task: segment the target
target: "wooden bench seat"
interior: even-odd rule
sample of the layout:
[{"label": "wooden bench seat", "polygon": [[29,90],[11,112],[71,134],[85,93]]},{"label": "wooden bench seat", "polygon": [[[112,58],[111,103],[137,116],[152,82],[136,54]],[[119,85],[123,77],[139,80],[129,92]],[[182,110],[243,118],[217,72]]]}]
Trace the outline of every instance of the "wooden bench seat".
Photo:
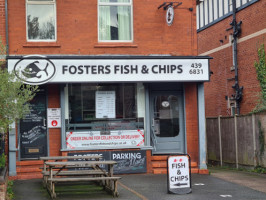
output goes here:
[{"label": "wooden bench seat", "polygon": [[65,178],[59,177],[61,178],[48,178],[48,181],[57,182],[73,182],[73,181],[75,182],[80,181],[78,182],[87,181],[97,181],[112,180],[117,180],[122,178],[120,177],[77,177]]},{"label": "wooden bench seat", "polygon": [[[117,185],[117,181],[122,178],[120,177],[114,177],[103,176],[99,177],[68,177],[48,178],[47,181],[48,187],[47,187],[49,192],[50,192],[52,198],[56,198],[55,187],[55,183],[64,182],[80,182],[95,181],[103,183],[104,189],[108,191],[109,192],[111,192],[114,197],[118,197]],[[113,182],[113,184],[110,183]]]},{"label": "wooden bench seat", "polygon": [[[103,175],[107,176],[108,175],[107,172],[106,172],[102,170],[62,170],[60,171],[52,171],[52,175],[55,176],[81,176],[92,175],[96,176],[98,175],[103,176]],[[43,177],[43,187],[46,187],[47,185],[47,180],[49,176],[49,171],[42,171]]]},{"label": "wooden bench seat", "polygon": [[[79,175],[106,175],[107,173],[101,170],[64,170],[60,171],[53,171],[52,174],[58,176]],[[42,174],[45,176],[49,176],[49,171],[42,171]]]}]

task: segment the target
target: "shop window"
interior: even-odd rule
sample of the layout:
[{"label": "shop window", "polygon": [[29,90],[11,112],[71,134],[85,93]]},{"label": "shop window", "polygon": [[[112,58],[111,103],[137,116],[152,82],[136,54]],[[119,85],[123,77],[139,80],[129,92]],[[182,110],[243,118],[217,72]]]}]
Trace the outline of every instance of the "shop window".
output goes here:
[{"label": "shop window", "polygon": [[132,18],[133,20],[132,13],[132,0],[98,0],[98,33],[99,41],[104,42],[116,41],[123,42],[127,42],[132,41]]},{"label": "shop window", "polygon": [[[68,112],[67,131],[78,131],[82,130],[91,131],[101,131],[124,130],[128,130],[143,129],[144,123],[143,104],[140,99],[141,93],[137,91],[139,87],[135,84],[68,84],[68,102],[66,103],[69,107]],[[140,105],[137,105],[137,101],[139,101]]]},{"label": "shop window", "polygon": [[56,39],[56,4],[55,0],[26,0],[26,11],[27,41],[55,41]]}]

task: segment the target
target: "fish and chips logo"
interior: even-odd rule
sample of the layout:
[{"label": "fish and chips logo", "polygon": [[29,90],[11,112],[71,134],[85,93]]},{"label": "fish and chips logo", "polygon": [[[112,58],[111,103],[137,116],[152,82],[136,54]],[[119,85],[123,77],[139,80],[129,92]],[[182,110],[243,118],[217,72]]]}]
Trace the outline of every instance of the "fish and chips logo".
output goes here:
[{"label": "fish and chips logo", "polygon": [[16,77],[23,81],[25,83],[36,85],[44,84],[45,83],[52,79],[56,72],[56,69],[54,64],[48,59],[44,57],[39,57],[33,56],[35,57],[26,57],[18,61],[15,65],[14,69]]}]

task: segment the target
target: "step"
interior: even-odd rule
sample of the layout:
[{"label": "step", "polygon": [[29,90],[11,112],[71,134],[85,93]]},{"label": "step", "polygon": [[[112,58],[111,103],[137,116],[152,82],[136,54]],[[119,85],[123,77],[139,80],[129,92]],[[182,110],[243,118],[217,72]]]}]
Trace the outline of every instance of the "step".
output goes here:
[{"label": "step", "polygon": [[153,161],[163,161],[161,160],[167,161],[168,157],[169,156],[152,156],[151,159]]},{"label": "step", "polygon": [[22,180],[35,179],[41,179],[43,177],[41,173],[24,173],[22,174],[18,174],[16,177],[16,179]]},{"label": "step", "polygon": [[167,174],[167,168],[156,168],[154,169],[153,170],[153,174]]},{"label": "step", "polygon": [[17,167],[17,173],[24,173],[37,172],[41,172],[42,171],[39,167],[35,167],[31,166],[29,167]]},{"label": "step", "polygon": [[29,165],[27,166],[38,165],[43,165],[43,161],[39,160],[35,160],[31,161],[27,160],[28,161],[17,161],[16,164],[18,166],[26,166]]},{"label": "step", "polygon": [[167,168],[167,161],[153,161],[152,163],[152,167],[155,168]]}]

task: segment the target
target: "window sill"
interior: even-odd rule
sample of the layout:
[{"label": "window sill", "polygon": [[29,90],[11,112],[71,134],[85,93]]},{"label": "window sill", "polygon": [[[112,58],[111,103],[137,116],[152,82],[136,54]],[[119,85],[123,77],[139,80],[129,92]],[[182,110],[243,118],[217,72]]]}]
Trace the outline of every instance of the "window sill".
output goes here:
[{"label": "window sill", "polygon": [[132,43],[100,43],[95,45],[94,44],[94,48],[136,48],[139,46]]},{"label": "window sill", "polygon": [[61,44],[54,42],[25,42],[27,43],[23,44],[23,47],[61,47]]}]

